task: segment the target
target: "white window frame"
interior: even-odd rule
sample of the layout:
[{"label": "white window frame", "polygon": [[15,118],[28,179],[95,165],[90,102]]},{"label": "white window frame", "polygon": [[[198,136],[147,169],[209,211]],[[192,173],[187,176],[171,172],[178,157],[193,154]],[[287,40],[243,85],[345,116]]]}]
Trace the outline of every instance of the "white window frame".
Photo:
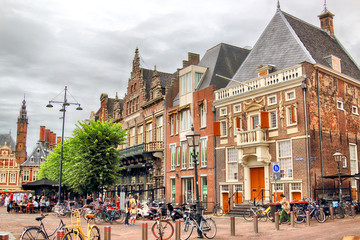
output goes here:
[{"label": "white window frame", "polygon": [[141,126],[138,126],[138,144],[142,144],[144,141],[143,142],[144,137],[144,133],[143,129],[144,129],[143,125],[139,125]]},{"label": "white window frame", "polygon": [[10,181],[8,182],[12,183],[16,183],[16,174],[14,173],[10,173]]},{"label": "white window frame", "polygon": [[[268,106],[269,106],[277,104],[277,96],[275,95],[270,95],[272,96],[268,96],[267,100],[268,98]],[[274,98],[275,100],[275,102],[273,103],[271,103],[271,99]]]},{"label": "white window frame", "polygon": [[[296,99],[296,97],[295,90],[293,90],[285,92],[285,100],[288,101]],[[289,96],[292,92],[294,95],[294,97],[293,98],[289,98]]]},{"label": "white window frame", "polygon": [[355,115],[359,115],[358,111],[358,107],[353,105],[352,108],[352,113]]},{"label": "white window frame", "polygon": [[33,181],[37,181],[38,180],[38,176],[39,172],[37,171],[33,171],[32,180]]},{"label": "white window frame", "polygon": [[6,181],[6,173],[0,173],[0,181],[1,183],[5,183]]},{"label": "white window frame", "polygon": [[342,163],[342,167],[344,168],[347,168],[348,167],[347,162],[347,157],[346,156],[342,156],[342,161],[341,159]]},{"label": "white window frame", "polygon": [[205,137],[201,137],[200,140],[201,149],[200,153],[201,151],[201,156],[199,156],[201,159],[200,163],[200,167],[207,167],[207,148],[208,138],[207,136]]},{"label": "white window frame", "polygon": [[[350,143],[349,146],[349,152],[350,168],[350,172],[351,174],[355,174],[359,172],[358,160],[358,156],[357,145],[352,143]],[[352,188],[356,188],[357,186],[356,180],[351,180],[351,182]],[[352,154],[351,148],[353,147],[354,149],[354,153]]]},{"label": "white window frame", "polygon": [[176,151],[177,149],[176,155],[177,153],[176,158],[176,166],[180,166],[181,160],[181,147],[179,146],[177,146]]},{"label": "white window frame", "polygon": [[190,113],[190,109],[187,109],[180,112],[180,131],[182,132],[191,130],[190,129],[191,124]]},{"label": "white window frame", "polygon": [[174,115],[171,115],[170,118],[170,136],[173,136],[175,131],[174,130],[174,122],[175,118],[174,120]]},{"label": "white window frame", "polygon": [[175,135],[178,135],[179,131],[179,114],[176,114],[175,117]]},{"label": "white window frame", "polygon": [[23,173],[23,181],[29,181],[30,179],[30,171],[29,170],[25,170]]},{"label": "white window frame", "polygon": [[[288,140],[278,141],[276,145],[277,151],[277,161],[280,162],[280,171],[283,170],[285,171],[284,172],[284,176],[282,176],[282,179],[293,179],[294,175],[294,171],[293,156],[292,157],[293,153],[292,147],[293,149],[292,142],[290,139],[286,139]],[[280,143],[282,143],[283,142],[289,142],[290,144],[291,151],[289,156],[284,156],[280,157]],[[291,175],[289,178],[288,174],[289,176],[289,168],[285,170],[283,168],[281,161],[283,159],[289,159],[290,163]]]},{"label": "white window frame", "polygon": [[189,146],[188,157],[189,161],[188,165],[188,169],[193,169],[194,167],[194,162],[192,156],[194,147],[190,146],[192,147]]},{"label": "white window frame", "polygon": [[200,128],[205,128],[207,124],[206,120],[207,116],[207,112],[205,108],[205,104],[201,104],[200,106],[199,104],[200,120]]},{"label": "white window frame", "polygon": [[[227,127],[227,120],[221,120],[220,123],[220,137],[227,137],[228,132]],[[225,126],[223,129],[223,125],[225,124]]]},{"label": "white window frame", "polygon": [[282,183],[275,183],[277,184],[273,183],[272,186],[272,190],[275,194],[275,186],[276,188],[276,192],[284,192],[284,184]]},{"label": "white window frame", "polygon": [[[270,111],[269,112],[269,127],[270,131],[272,129],[277,129],[278,127],[278,117],[277,110],[272,110]],[[275,113],[276,125],[277,126],[272,126],[272,113]]]},{"label": "white window frame", "polygon": [[294,126],[298,124],[297,122],[297,107],[293,105],[294,109],[295,120],[296,120],[294,123],[290,123],[291,111],[291,105],[287,106],[286,107],[286,118],[287,126]]},{"label": "white window frame", "polygon": [[[242,112],[242,109],[241,104],[238,104],[234,105],[233,109],[234,113],[238,113]],[[238,108],[240,109],[237,109]]]},{"label": "white window frame", "polygon": [[186,169],[187,167],[187,142],[185,141],[181,143],[181,169]]},{"label": "white window frame", "polygon": [[169,144],[170,154],[171,161],[170,168],[171,171],[175,170],[176,162],[176,155],[177,157],[176,148],[177,150],[176,145],[176,143],[171,143],[173,144]]},{"label": "white window frame", "polygon": [[219,115],[222,116],[227,116],[227,107],[223,107],[225,108],[220,108],[219,111]]},{"label": "white window frame", "polygon": [[[238,182],[239,178],[239,168],[238,163],[239,165],[238,158],[238,150],[235,148],[226,148],[226,176],[227,182]],[[232,176],[230,179],[230,169],[229,165],[232,164],[230,165],[235,165],[237,166],[236,173],[236,178]],[[233,153],[235,157],[236,158],[231,158],[229,155],[229,151],[234,151]]]},{"label": "white window frame", "polygon": [[157,117],[156,118],[156,141],[163,141],[163,116],[161,115]]},{"label": "white window frame", "polygon": [[337,100],[337,109],[342,110],[344,110],[344,105],[343,101]]}]

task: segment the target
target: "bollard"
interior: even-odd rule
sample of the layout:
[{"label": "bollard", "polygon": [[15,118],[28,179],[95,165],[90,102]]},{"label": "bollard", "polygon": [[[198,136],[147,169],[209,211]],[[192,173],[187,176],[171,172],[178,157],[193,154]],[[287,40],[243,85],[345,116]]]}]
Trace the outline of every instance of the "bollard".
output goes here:
[{"label": "bollard", "polygon": [[9,234],[1,233],[0,234],[0,240],[8,240],[9,238]]},{"label": "bollard", "polygon": [[310,226],[310,212],[308,211],[306,211],[306,226]]},{"label": "bollard", "polygon": [[294,218],[295,216],[293,211],[291,211],[290,215],[291,213],[290,217],[291,215],[291,227],[295,227],[295,223]]},{"label": "bollard", "polygon": [[231,231],[231,236],[235,236],[235,217],[230,217]]},{"label": "bollard", "polygon": [[63,238],[65,234],[64,230],[59,230],[57,231],[56,240],[62,240],[62,238]]},{"label": "bollard", "polygon": [[324,209],[322,208],[320,208],[320,216],[324,218],[326,217],[324,211]]},{"label": "bollard", "polygon": [[330,216],[331,220],[334,220],[334,208],[332,207],[330,207]]},{"label": "bollard", "polygon": [[353,204],[351,207],[351,213],[352,215],[350,216],[355,217],[355,207]]},{"label": "bollard", "polygon": [[109,226],[105,226],[104,229],[104,240],[111,240],[111,227]]},{"label": "bollard", "polygon": [[176,220],[175,225],[175,240],[180,240],[180,236],[181,224],[180,220]]},{"label": "bollard", "polygon": [[275,230],[277,230],[278,232],[279,228],[279,214],[277,211],[275,214]]},{"label": "bollard", "polygon": [[254,221],[254,233],[258,233],[258,216],[254,216],[253,219],[254,219],[253,223]]},{"label": "bollard", "polygon": [[142,240],[148,240],[148,224],[146,223],[142,223]]}]

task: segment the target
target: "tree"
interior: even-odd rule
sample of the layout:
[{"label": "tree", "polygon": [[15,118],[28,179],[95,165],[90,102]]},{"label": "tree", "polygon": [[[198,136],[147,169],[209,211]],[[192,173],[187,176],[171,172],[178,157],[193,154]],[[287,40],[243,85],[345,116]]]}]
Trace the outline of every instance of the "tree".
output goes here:
[{"label": "tree", "polygon": [[[64,142],[63,157],[63,181],[66,186],[75,192],[79,193],[100,192],[105,186],[110,186],[117,183],[119,179],[121,167],[120,154],[116,147],[124,142],[124,138],[126,131],[122,130],[122,125],[117,123],[113,123],[109,121],[102,122],[98,121],[91,121],[88,123],[78,123],[77,127],[73,132],[73,136]],[[60,152],[60,147],[57,147],[51,155],[47,159],[45,164],[41,165],[39,176],[47,177],[52,180],[58,181]]]}]

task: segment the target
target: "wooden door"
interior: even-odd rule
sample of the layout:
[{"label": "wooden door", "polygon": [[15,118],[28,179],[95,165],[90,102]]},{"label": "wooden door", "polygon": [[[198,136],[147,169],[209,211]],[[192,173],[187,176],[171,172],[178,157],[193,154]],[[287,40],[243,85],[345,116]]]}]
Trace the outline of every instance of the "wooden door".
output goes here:
[{"label": "wooden door", "polygon": [[237,192],[236,194],[235,192],[235,196],[234,203],[237,204],[242,204],[242,195],[243,197],[242,192]]},{"label": "wooden door", "polygon": [[300,192],[293,192],[292,195],[292,201],[298,201],[302,200],[302,197]]},{"label": "wooden door", "polygon": [[263,194],[265,197],[265,184],[264,173],[264,169],[263,167],[260,167],[256,168],[250,168],[251,189],[251,199],[252,201],[255,197],[257,202],[258,201],[261,200],[262,194],[260,193],[262,189],[263,190]]},{"label": "wooden door", "polygon": [[277,191],[276,194],[276,198],[275,195],[275,191],[273,194],[273,202],[279,202],[282,198],[279,196],[284,193],[281,191],[282,192]]},{"label": "wooden door", "polygon": [[225,192],[226,193],[222,193],[222,198],[223,208],[223,212],[226,213],[229,211],[229,206],[228,202],[229,194]]}]

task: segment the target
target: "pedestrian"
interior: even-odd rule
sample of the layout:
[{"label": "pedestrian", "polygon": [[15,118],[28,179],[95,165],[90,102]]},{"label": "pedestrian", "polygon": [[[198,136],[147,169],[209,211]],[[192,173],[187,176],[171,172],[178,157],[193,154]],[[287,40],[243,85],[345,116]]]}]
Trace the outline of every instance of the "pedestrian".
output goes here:
[{"label": "pedestrian", "polygon": [[289,217],[290,211],[290,204],[289,202],[286,198],[284,194],[282,194],[279,196],[283,198],[281,199],[280,203],[282,207],[282,209],[280,217],[279,224],[283,223],[282,222],[282,220],[284,216],[288,219],[289,223],[288,222],[289,226],[291,224],[290,219],[290,215]]},{"label": "pedestrian", "polygon": [[6,194],[5,201],[4,202],[4,206],[7,207],[10,203],[10,198],[9,194]]},{"label": "pedestrian", "polygon": [[125,221],[125,226],[129,226],[130,210],[130,200],[132,197],[130,194],[127,198],[126,196],[125,205],[126,214]]},{"label": "pedestrian", "polygon": [[40,214],[42,215],[44,211],[44,210],[46,207],[46,202],[44,194],[43,197],[42,195],[39,203],[40,207]]},{"label": "pedestrian", "polygon": [[130,213],[130,225],[131,225],[135,226],[136,216],[137,218],[138,202],[138,197],[136,194],[133,199],[130,200],[130,208],[131,206]]}]

